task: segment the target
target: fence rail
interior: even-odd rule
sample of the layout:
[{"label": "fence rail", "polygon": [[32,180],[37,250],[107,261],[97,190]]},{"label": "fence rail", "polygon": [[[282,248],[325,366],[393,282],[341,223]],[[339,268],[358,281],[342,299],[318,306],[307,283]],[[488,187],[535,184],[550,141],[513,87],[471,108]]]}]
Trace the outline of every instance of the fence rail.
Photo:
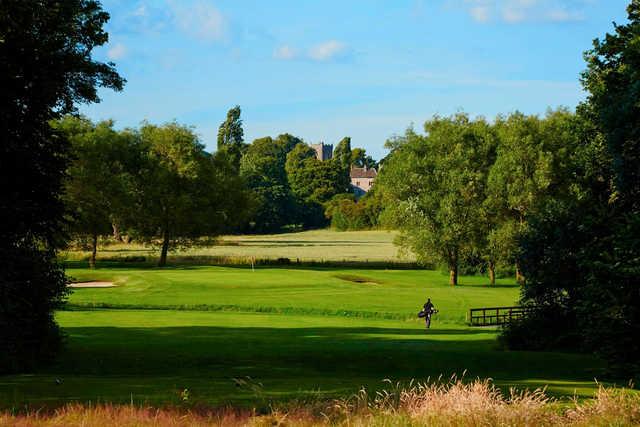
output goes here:
[{"label": "fence rail", "polygon": [[523,317],[527,312],[531,311],[534,307],[515,306],[509,307],[493,307],[473,308],[469,310],[468,319],[468,323],[472,326],[485,326],[502,325],[519,318]]}]

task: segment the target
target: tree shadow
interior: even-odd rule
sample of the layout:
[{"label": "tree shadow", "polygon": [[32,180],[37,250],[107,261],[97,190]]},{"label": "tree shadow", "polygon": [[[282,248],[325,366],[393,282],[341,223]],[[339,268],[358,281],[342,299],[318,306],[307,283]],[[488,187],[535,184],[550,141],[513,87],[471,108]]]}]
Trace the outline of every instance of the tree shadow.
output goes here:
[{"label": "tree shadow", "polygon": [[[525,387],[543,386],[546,379],[559,388],[571,388],[578,382],[589,383],[602,363],[590,355],[501,351],[496,345],[495,339],[482,337],[485,331],[443,328],[430,330],[390,327],[306,327],[302,328],[194,326],[174,327],[64,327],[68,342],[55,364],[32,375],[0,378],[0,396],[23,396],[51,402],[57,399],[124,401],[142,396],[163,403],[187,387],[202,398],[233,402],[244,400],[254,406],[259,395],[232,387],[234,378],[248,378],[265,386],[260,392],[278,399],[299,397],[319,390],[344,396],[354,393],[364,384],[370,391],[381,387],[384,378],[423,381],[450,378],[453,373],[468,378],[492,378],[495,383]],[[127,315],[113,311],[114,317]],[[59,378],[63,385],[56,385]]]},{"label": "tree shadow", "polygon": [[258,377],[289,375],[297,376],[296,372],[348,377],[354,374],[384,378],[400,376],[422,378],[448,373],[468,371],[473,375],[495,378],[553,378],[561,380],[588,380],[594,377],[592,367],[601,365],[593,356],[578,354],[520,352],[499,350],[492,335],[484,339],[488,331],[472,329],[421,329],[370,327],[312,327],[298,328],[190,326],[141,328],[135,327],[76,327],[64,329],[68,336],[68,345],[55,366],[54,372],[115,375],[140,374],[190,374],[223,370],[231,374],[242,371]]}]

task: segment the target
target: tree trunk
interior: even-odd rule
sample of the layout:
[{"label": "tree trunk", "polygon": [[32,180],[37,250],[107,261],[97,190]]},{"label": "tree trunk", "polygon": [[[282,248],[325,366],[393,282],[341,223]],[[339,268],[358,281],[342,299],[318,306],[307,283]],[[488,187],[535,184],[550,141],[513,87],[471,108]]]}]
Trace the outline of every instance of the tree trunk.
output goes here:
[{"label": "tree trunk", "polygon": [[489,273],[490,285],[495,285],[495,264],[493,261],[489,261],[488,267],[489,269]]},{"label": "tree trunk", "polygon": [[449,282],[451,286],[456,286],[458,282],[458,256],[457,249],[449,251],[449,264],[450,280]]},{"label": "tree trunk", "polygon": [[121,236],[118,224],[116,222],[112,222],[113,236],[115,240],[119,242],[123,241],[122,236]]},{"label": "tree trunk", "polygon": [[96,233],[95,232],[92,236],[92,253],[89,260],[89,266],[91,269],[95,269],[96,264],[97,244],[98,237]]},{"label": "tree trunk", "polygon": [[166,227],[163,231],[163,239],[161,253],[159,262],[158,267],[162,267],[166,266],[167,259],[167,255],[169,244],[169,233]]},{"label": "tree trunk", "polygon": [[[515,266],[516,282],[522,286],[524,285],[525,278],[524,277],[521,270],[519,261],[516,261]],[[524,228],[525,224],[525,222],[524,215],[521,211],[519,219],[520,221],[521,233]]]},{"label": "tree trunk", "polygon": [[517,261],[515,266],[516,272],[515,271],[516,276],[516,282],[521,285],[523,285],[525,279],[521,272],[520,265]]}]

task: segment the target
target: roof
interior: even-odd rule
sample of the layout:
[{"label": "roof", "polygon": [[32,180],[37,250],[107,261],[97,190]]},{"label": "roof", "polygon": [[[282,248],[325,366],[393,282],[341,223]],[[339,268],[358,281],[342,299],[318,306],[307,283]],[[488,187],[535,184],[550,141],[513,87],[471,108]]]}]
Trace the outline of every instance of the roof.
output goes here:
[{"label": "roof", "polygon": [[350,177],[353,178],[375,178],[377,177],[377,173],[376,169],[372,168],[370,169],[366,168],[362,168],[352,167],[350,173]]}]

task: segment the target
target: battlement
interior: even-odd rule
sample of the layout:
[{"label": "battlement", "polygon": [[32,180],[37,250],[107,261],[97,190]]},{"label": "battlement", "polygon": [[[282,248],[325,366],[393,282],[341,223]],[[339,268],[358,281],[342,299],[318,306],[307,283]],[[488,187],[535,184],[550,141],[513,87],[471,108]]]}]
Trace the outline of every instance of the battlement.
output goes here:
[{"label": "battlement", "polygon": [[316,158],[321,161],[328,160],[332,159],[333,153],[333,144],[325,144],[321,142],[317,144],[310,144],[310,147],[316,151]]}]

